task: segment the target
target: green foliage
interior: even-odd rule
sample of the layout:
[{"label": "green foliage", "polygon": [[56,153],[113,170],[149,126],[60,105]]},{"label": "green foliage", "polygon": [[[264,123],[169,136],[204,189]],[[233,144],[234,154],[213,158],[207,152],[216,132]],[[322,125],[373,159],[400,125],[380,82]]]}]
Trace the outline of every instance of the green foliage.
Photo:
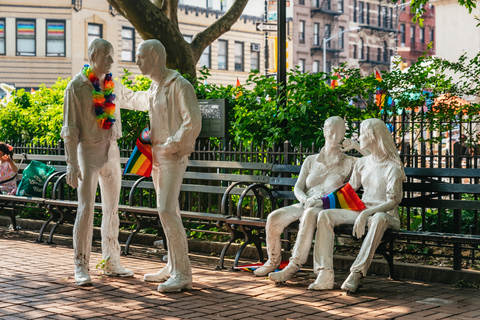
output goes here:
[{"label": "green foliage", "polygon": [[64,91],[70,79],[60,79],[51,87],[47,87],[42,84],[40,88],[32,94],[22,89],[14,91],[12,99],[4,105],[0,104],[0,121],[1,125],[0,136],[0,141],[13,141],[20,140],[36,142],[57,142],[60,138],[60,132],[63,120],[63,101]]}]

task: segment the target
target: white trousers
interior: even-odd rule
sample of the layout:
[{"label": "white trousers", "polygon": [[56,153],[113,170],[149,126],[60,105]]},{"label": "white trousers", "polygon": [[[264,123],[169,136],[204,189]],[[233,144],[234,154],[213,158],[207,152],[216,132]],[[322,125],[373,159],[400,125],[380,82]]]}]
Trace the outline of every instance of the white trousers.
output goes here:
[{"label": "white trousers", "polygon": [[167,240],[168,250],[168,262],[170,273],[170,278],[187,279],[191,279],[192,277],[190,261],[188,255],[188,245],[185,230],[181,219],[178,200],[183,179],[186,169],[188,161],[188,156],[173,159],[161,157],[154,149],[152,175],[157,197],[157,206],[162,226]]},{"label": "white trousers", "polygon": [[[333,270],[333,258],[334,240],[335,236],[334,231],[334,227],[340,225],[353,225],[360,212],[350,210],[340,209],[323,210],[318,216],[316,239],[314,249],[314,270],[316,274],[322,269]],[[360,272],[365,276],[378,246],[386,229],[399,229],[400,225],[399,218],[383,212],[378,212],[368,218],[368,231],[362,244],[359,253],[350,270],[352,272]]]},{"label": "white trousers", "polygon": [[119,227],[118,207],[121,184],[120,154],[116,141],[104,140],[94,143],[81,142],[78,147],[78,152],[79,164],[83,180],[79,182],[78,191],[78,208],[73,233],[74,259],[76,265],[81,266],[88,267],[92,244],[93,222],[95,198],[98,182],[100,186],[102,205],[102,219],[101,230],[103,259],[109,258],[110,264],[119,263],[120,255],[120,246],[118,241]]},{"label": "white trousers", "polygon": [[267,251],[270,264],[275,265],[280,264],[281,260],[281,235],[286,227],[290,224],[300,219],[299,231],[296,240],[292,253],[292,258],[296,256],[302,261],[304,257],[305,263],[308,256],[316,227],[317,216],[321,209],[322,208],[310,208],[305,210],[301,203],[297,203],[289,206],[278,209],[268,215],[266,226],[266,237]]}]

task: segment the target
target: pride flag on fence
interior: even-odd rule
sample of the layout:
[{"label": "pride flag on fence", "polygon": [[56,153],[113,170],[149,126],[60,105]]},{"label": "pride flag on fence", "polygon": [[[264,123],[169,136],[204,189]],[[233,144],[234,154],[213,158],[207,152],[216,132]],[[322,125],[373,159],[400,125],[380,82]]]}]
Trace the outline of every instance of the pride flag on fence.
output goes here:
[{"label": "pride flag on fence", "polygon": [[328,194],[322,198],[323,206],[324,209],[346,209],[353,210],[357,211],[362,210],[366,207],[364,204],[350,185],[348,182],[345,186],[338,190]]},{"label": "pride flag on fence", "polygon": [[152,152],[148,128],[145,128],[137,140],[136,145],[125,167],[123,174],[130,173],[136,174],[142,176],[148,177],[151,175],[152,167]]}]

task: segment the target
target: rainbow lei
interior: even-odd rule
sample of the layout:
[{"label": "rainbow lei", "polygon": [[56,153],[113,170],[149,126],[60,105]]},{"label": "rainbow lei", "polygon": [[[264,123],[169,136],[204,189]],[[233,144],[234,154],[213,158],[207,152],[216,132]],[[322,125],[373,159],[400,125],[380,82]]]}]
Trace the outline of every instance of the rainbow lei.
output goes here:
[{"label": "rainbow lei", "polygon": [[89,66],[90,65],[85,65],[82,70],[82,74],[83,74],[90,80],[94,87],[92,94],[93,96],[95,112],[97,117],[97,121],[103,129],[109,129],[113,125],[116,120],[114,115],[115,107],[114,101],[115,97],[113,93],[115,84],[112,79],[112,74],[110,73],[105,76],[104,85],[104,92],[102,92],[99,79],[95,75]]}]

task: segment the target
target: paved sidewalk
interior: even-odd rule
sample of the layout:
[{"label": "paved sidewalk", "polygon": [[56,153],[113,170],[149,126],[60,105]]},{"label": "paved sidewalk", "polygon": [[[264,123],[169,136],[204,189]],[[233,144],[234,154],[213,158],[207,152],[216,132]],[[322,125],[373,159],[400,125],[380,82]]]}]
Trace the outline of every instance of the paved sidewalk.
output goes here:
[{"label": "paved sidewalk", "polygon": [[184,292],[163,294],[156,291],[157,284],[142,282],[143,274],[157,271],[166,264],[161,259],[165,251],[138,246],[133,248],[134,255],[122,258],[123,265],[135,271],[135,278],[126,279],[105,277],[95,266],[102,258],[97,243],[91,257],[91,272],[93,287],[81,288],[74,285],[73,268],[73,252],[70,237],[56,237],[56,245],[37,244],[33,242],[36,234],[24,231],[17,233],[0,229],[0,319],[346,319],[480,319],[480,293],[478,289],[453,288],[449,285],[408,281],[392,281],[383,277],[373,276],[363,279],[362,286],[357,293],[346,295],[339,287],[348,274],[343,272],[336,273],[336,284],[334,290],[319,292],[307,291],[308,284],[314,281],[314,276],[309,269],[304,271],[285,285],[277,286],[267,279],[254,277],[252,273],[213,270],[219,258],[191,253],[194,281],[193,290]]}]

